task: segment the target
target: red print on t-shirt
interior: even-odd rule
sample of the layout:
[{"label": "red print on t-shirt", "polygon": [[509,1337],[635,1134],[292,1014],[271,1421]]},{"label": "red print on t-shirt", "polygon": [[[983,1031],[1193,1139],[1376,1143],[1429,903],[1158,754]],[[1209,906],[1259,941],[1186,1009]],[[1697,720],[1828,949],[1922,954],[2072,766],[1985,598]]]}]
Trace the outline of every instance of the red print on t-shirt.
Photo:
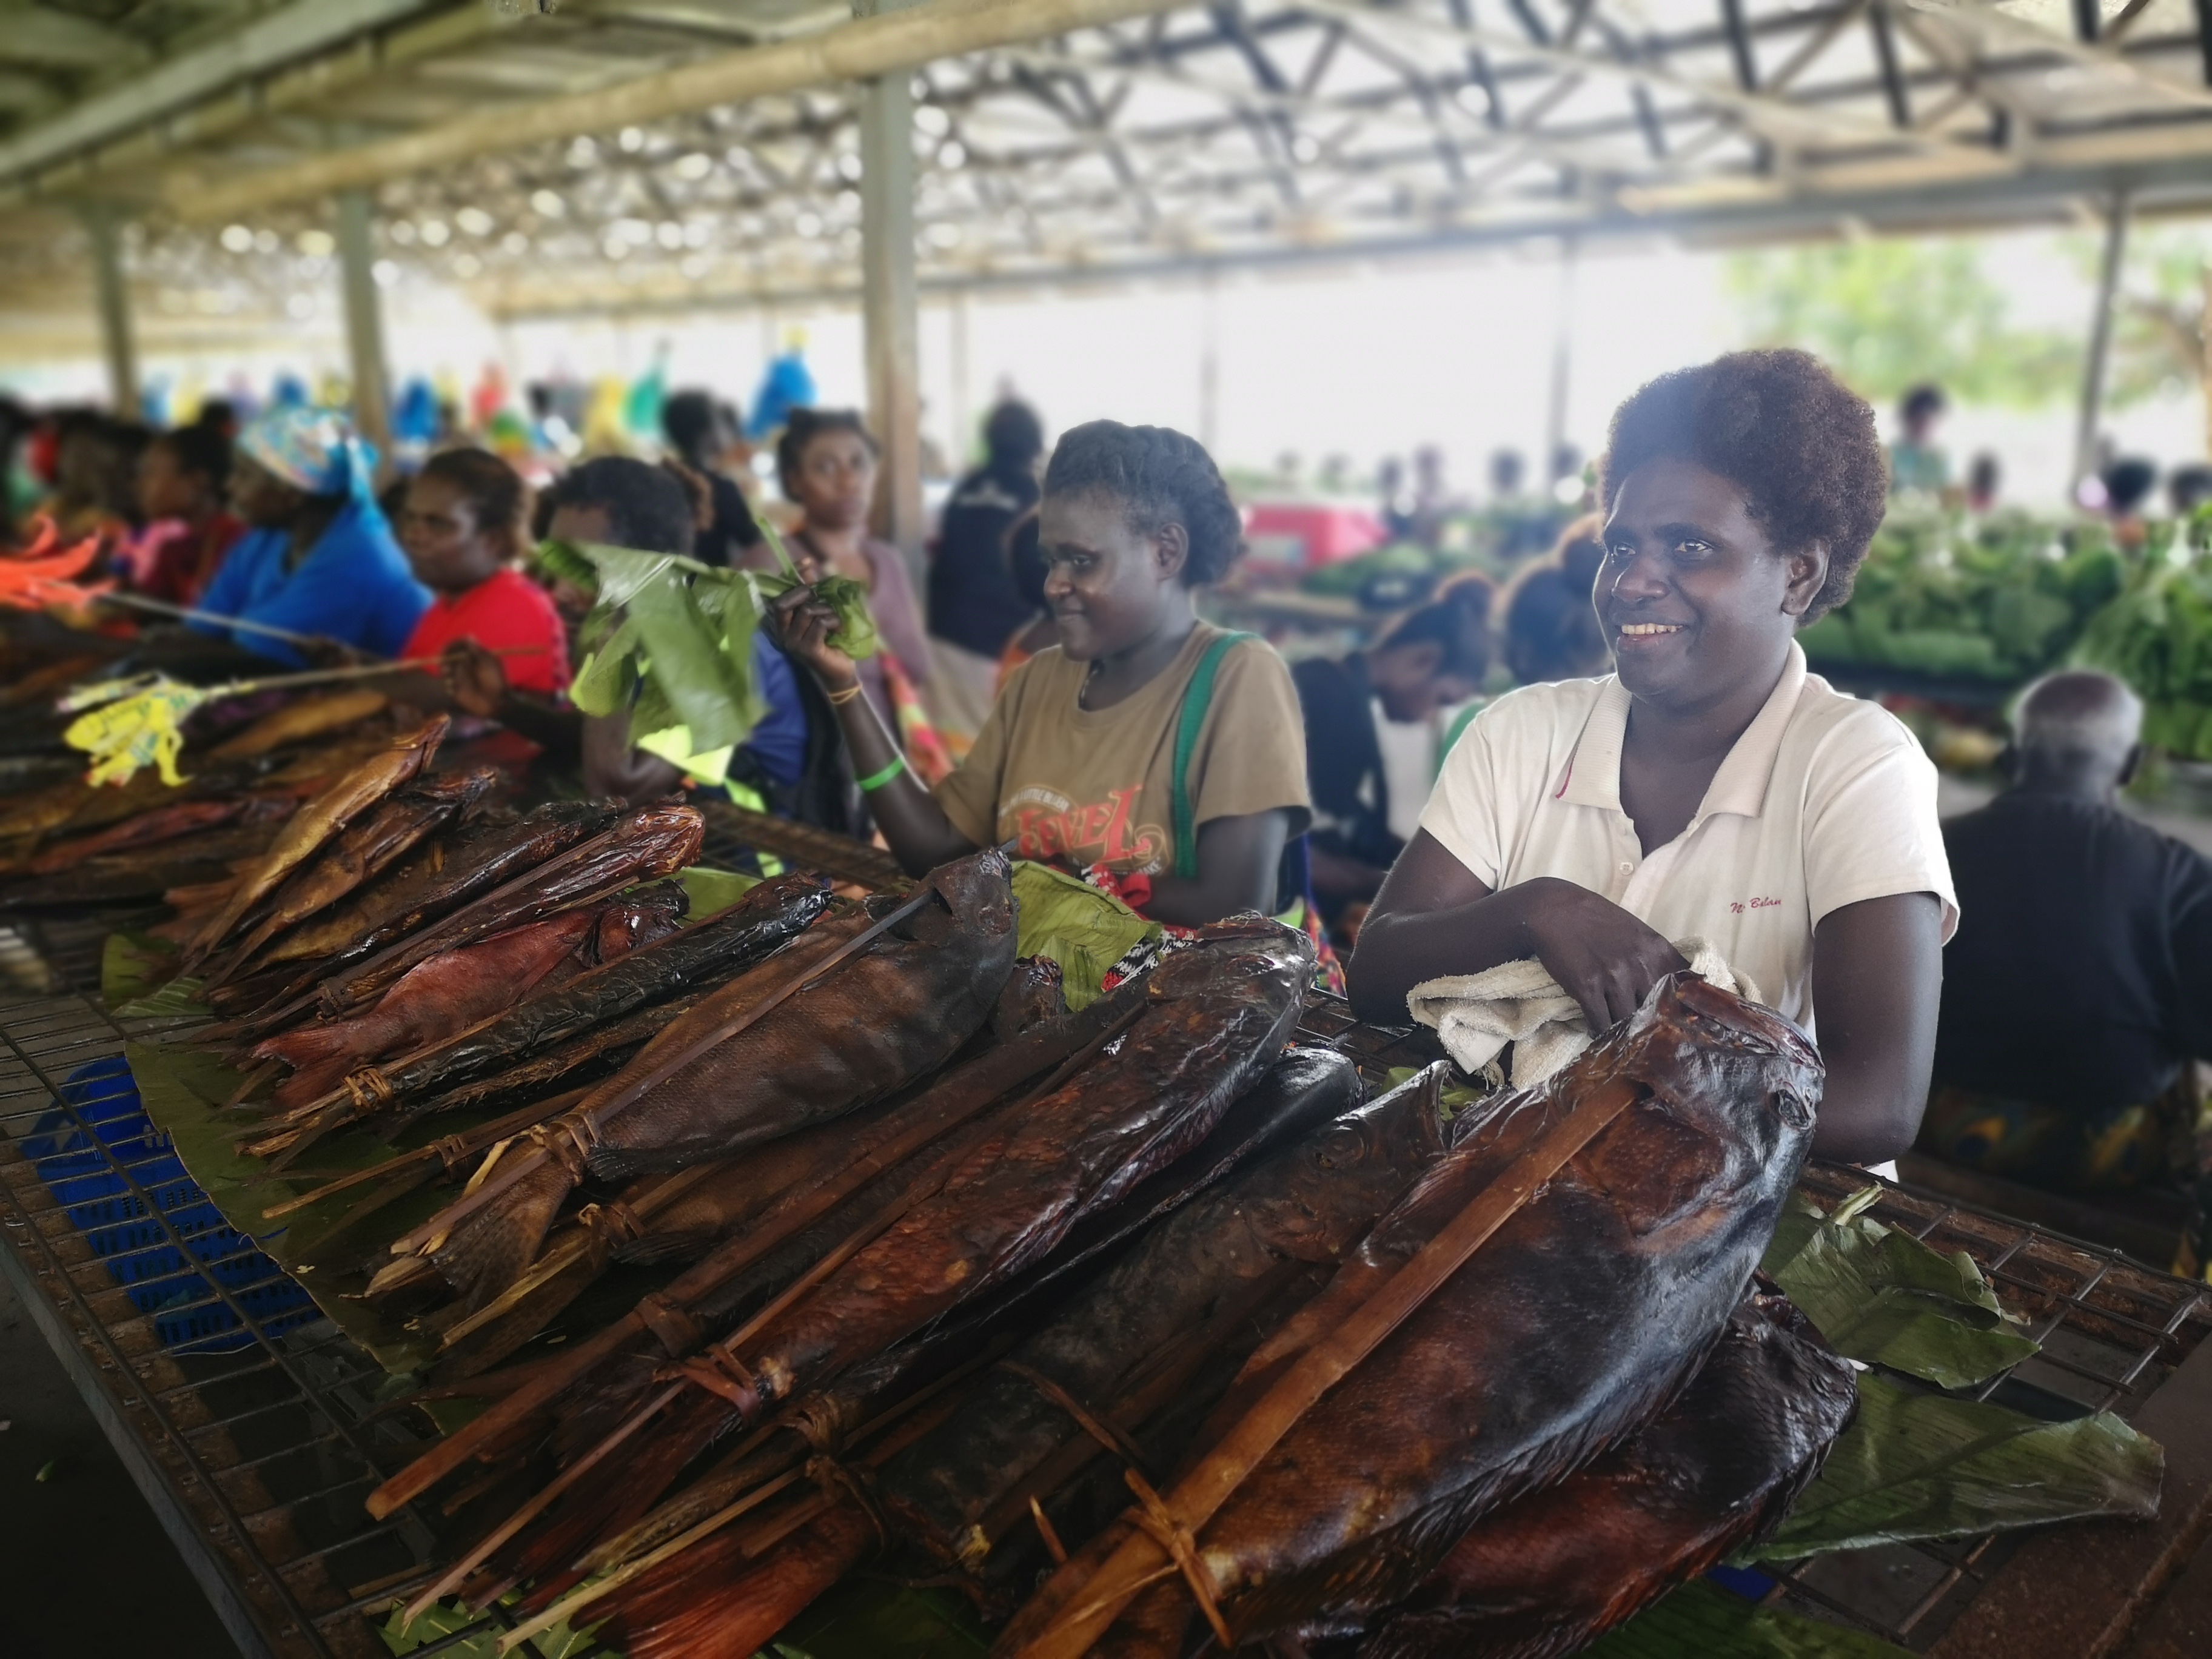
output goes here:
[{"label": "red print on t-shirt", "polygon": [[1022,806],[1015,809],[1016,833],[1020,857],[1040,860],[1060,860],[1080,866],[1095,864],[1146,871],[1157,866],[1168,838],[1158,825],[1132,825],[1135,802],[1143,785],[1109,790],[1105,800],[1053,811],[1042,806]]}]

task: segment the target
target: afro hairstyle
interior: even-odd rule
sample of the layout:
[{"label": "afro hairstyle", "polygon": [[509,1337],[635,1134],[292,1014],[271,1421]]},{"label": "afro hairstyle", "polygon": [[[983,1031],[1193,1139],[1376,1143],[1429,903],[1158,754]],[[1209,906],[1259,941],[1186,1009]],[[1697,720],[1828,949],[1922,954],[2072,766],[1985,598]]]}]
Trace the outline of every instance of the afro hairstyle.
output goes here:
[{"label": "afro hairstyle", "polygon": [[1807,626],[1849,599],[1856,574],[1887,509],[1887,466],[1872,409],[1810,354],[1789,348],[1742,351],[1660,376],[1632,394],[1615,413],[1601,469],[1601,507],[1610,516],[1620,484],[1640,466],[1656,459],[1686,460],[1733,483],[1744,492],[1749,510],[1778,550],[1790,551],[1824,543],[1830,556],[1826,579],[1798,625]]}]

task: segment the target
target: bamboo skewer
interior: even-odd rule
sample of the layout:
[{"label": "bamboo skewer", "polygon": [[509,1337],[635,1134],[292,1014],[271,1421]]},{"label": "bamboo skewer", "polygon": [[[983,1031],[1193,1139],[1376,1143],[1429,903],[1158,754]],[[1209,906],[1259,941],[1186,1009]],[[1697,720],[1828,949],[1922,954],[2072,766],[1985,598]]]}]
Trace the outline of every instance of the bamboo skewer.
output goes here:
[{"label": "bamboo skewer", "polygon": [[[1168,1517],[1182,1536],[1192,1540],[1303,1415],[1446,1283],[1545,1184],[1639,1097],[1637,1089],[1615,1082],[1591,1094],[1540,1136],[1515,1164],[1484,1188],[1454,1219],[1339,1327],[1307,1352],[1163,1500]],[[1022,1650],[1014,1659],[1080,1659],[1144,1588],[1179,1570],[1169,1552],[1146,1531],[1135,1530],[1076,1595],[1082,1599]],[[1194,1548],[1189,1558],[1194,1571],[1205,1571]]]}]

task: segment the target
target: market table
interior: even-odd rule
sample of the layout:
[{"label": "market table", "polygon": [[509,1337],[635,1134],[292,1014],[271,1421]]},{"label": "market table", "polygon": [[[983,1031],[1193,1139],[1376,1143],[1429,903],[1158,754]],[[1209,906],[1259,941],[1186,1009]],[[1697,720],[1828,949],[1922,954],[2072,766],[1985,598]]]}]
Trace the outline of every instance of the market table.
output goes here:
[{"label": "market table", "polygon": [[[373,1628],[397,1595],[425,1583],[447,1551],[448,1519],[428,1500],[374,1522],[360,1500],[425,1444],[404,1414],[378,1414],[392,1389],[377,1362],[320,1315],[253,1241],[215,1214],[158,1131],[118,1104],[130,1083],[118,1061],[125,1042],[158,1034],[163,1020],[118,1018],[80,981],[59,992],[0,996],[0,1269],[7,1275],[246,1654],[373,1658],[386,1650]],[[2163,1444],[2167,1462],[2163,1505],[2154,1522],[2072,1524],[1963,1542],[1896,1546],[1820,1557],[1736,1583],[1777,1604],[1948,1659],[2033,1654],[2172,1659],[2212,1652],[2212,1293],[2102,1249],[1912,1188],[1888,1187],[1871,1212],[1944,1251],[1967,1250],[2044,1349],[1976,1393],[2046,1418],[2111,1407]],[[1436,1054],[1429,1033],[1359,1025],[1340,1000],[1314,996],[1301,1035],[1347,1052],[1373,1084]],[[862,885],[896,879],[879,853],[717,808],[716,841],[759,845]],[[1805,1188],[1830,1202],[1868,1183],[1857,1170],[1815,1165]]]}]

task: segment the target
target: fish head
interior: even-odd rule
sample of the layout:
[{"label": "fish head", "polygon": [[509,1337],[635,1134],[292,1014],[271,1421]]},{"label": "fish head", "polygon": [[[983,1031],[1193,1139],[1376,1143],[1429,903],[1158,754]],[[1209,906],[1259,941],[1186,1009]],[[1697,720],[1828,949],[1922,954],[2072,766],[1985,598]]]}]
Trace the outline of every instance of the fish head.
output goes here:
[{"label": "fish head", "polygon": [[1012,863],[1006,854],[996,848],[989,848],[938,867],[927,877],[927,884],[939,895],[961,928],[993,940],[1010,935],[1015,928],[1015,907],[1012,886]]},{"label": "fish head", "polygon": [[703,844],[704,818],[695,807],[674,802],[659,802],[632,811],[616,825],[612,833],[623,840],[650,841],[659,844],[651,860],[641,868],[641,875],[665,876],[696,862]]},{"label": "fish head", "polygon": [[1316,954],[1313,941],[1301,931],[1258,915],[1244,915],[1199,927],[1195,946],[1171,952],[1147,976],[1151,995],[1158,1000],[1206,993],[1244,981],[1285,979],[1301,988],[1312,973]]},{"label": "fish head", "polygon": [[1379,1097],[1335,1118],[1316,1133],[1315,1160],[1319,1169],[1334,1174],[1361,1169],[1402,1169],[1410,1174],[1431,1160],[1445,1146],[1446,1127],[1442,1112],[1442,1089],[1449,1062],[1438,1061]]},{"label": "fish head", "polygon": [[1604,1085],[1636,1090],[1638,1104],[1595,1139],[1577,1162],[1651,1233],[1689,1217],[1715,1224],[1740,1200],[1758,1193],[1778,1201],[1808,1152],[1825,1071],[1810,1039],[1783,1017],[1682,970],[1658,981],[1636,1014],[1601,1041],[1591,1055]]}]

